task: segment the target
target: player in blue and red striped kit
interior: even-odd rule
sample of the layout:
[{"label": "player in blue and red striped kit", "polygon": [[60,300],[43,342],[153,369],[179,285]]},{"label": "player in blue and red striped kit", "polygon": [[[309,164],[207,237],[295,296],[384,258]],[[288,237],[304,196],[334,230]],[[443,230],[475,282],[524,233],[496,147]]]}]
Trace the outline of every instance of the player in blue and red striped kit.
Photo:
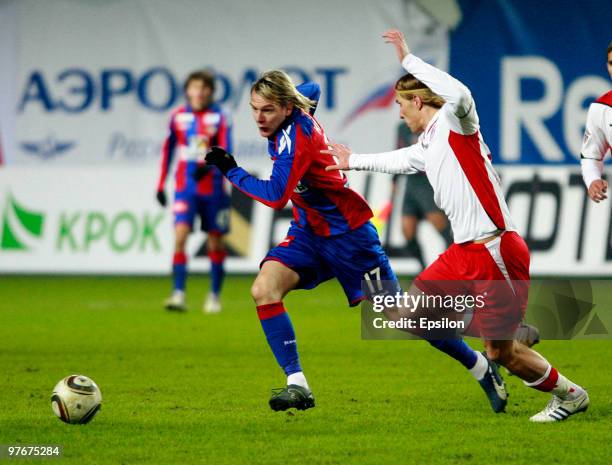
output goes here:
[{"label": "player in blue and red striped kit", "polygon": [[231,151],[231,129],[226,115],[217,104],[211,102],[214,91],[214,76],[207,71],[195,71],[188,76],[184,88],[187,104],[176,109],[171,115],[168,135],[163,146],[160,176],[157,189],[157,199],[162,206],[166,206],[165,183],[174,156],[178,157],[175,176],[175,195],[173,209],[175,217],[175,249],[173,259],[173,293],[164,306],[170,310],[185,310],[185,290],[187,275],[187,256],[185,252],[186,241],[193,228],[195,216],[199,216],[201,229],[208,234],[208,254],[211,261],[211,289],[204,306],[204,311],[208,313],[217,313],[222,309],[219,298],[224,276],[224,262],[226,254],[223,237],[229,230],[229,213],[230,201],[225,180],[217,168],[207,165],[204,159],[206,153],[211,146],[219,146]]},{"label": "player in blue and red striped kit", "polygon": [[[376,230],[370,221],[372,212],[363,197],[349,187],[344,173],[324,170],[331,163],[335,163],[330,155],[320,153],[329,147],[324,131],[313,116],[320,91],[318,84],[306,83],[296,88],[284,71],[270,71],[263,75],[251,88],[251,106],[260,134],[268,139],[268,150],[274,163],[270,180],[258,179],[239,167],[231,154],[216,146],[206,156],[207,162],[218,167],[235,186],[247,195],[275,209],[283,208],[291,199],[294,217],[285,239],[266,255],[251,290],[261,324],[271,349],[287,377],[287,386],[276,391],[270,400],[272,410],[285,410],[292,407],[303,410],[314,406],[314,398],[302,370],[297,350],[295,332],[282,300],[293,289],[312,289],[320,283],[335,277],[341,283],[350,306],[356,305],[385,282],[388,291],[399,291],[397,279],[381,246]],[[470,368],[476,363],[478,354],[461,340],[429,341],[432,345]],[[490,376],[487,384],[482,386],[490,396],[497,396]],[[362,280],[372,286],[362,289]]]}]

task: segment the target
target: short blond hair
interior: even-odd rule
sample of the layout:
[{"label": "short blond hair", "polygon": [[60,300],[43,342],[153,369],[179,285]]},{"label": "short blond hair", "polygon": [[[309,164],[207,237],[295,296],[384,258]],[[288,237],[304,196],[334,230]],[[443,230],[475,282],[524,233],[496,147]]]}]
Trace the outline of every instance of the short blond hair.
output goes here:
[{"label": "short blond hair", "polygon": [[291,104],[307,112],[317,104],[312,100],[307,98],[298,91],[288,74],[281,70],[272,70],[263,73],[257,81],[251,86],[251,92],[254,92],[266,99],[275,102],[285,108]]},{"label": "short blond hair", "polygon": [[436,108],[440,108],[444,105],[445,101],[442,97],[435,93],[426,85],[411,74],[408,73],[396,81],[395,88],[396,94],[400,97],[408,100],[414,96],[419,96],[423,102],[424,105],[428,105]]}]

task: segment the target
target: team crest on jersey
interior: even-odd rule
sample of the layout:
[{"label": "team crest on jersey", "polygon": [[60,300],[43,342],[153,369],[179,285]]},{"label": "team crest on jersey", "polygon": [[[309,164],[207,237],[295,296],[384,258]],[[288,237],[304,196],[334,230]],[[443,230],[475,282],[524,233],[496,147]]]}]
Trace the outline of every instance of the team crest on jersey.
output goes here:
[{"label": "team crest on jersey", "polygon": [[192,139],[193,147],[192,147],[195,153],[195,156],[200,159],[204,158],[209,147],[209,137],[197,135]]},{"label": "team crest on jersey", "polygon": [[217,133],[218,131],[218,127],[214,125],[207,125],[209,126],[205,126],[205,130],[209,138],[210,138],[214,137]]},{"label": "team crest on jersey", "polygon": [[301,182],[300,180],[294,189],[294,193],[301,194],[307,191],[308,189],[308,187],[303,185]]}]

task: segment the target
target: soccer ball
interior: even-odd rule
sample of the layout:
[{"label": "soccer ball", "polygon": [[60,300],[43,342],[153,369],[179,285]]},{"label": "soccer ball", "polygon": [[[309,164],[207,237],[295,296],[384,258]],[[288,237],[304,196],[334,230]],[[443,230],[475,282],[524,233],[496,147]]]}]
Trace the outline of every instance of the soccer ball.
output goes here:
[{"label": "soccer ball", "polygon": [[100,390],[94,381],[87,377],[82,375],[71,375],[61,380],[54,388],[51,398],[52,409],[56,416],[66,423],[75,424],[85,424],[92,420],[101,407],[102,398]]}]

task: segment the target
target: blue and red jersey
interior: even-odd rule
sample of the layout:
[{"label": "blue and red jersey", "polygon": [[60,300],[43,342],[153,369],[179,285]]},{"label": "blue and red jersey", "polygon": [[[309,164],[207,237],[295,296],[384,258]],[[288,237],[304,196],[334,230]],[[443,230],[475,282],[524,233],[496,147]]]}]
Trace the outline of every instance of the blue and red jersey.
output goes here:
[{"label": "blue and red jersey", "polygon": [[178,157],[175,175],[176,192],[190,192],[205,196],[219,195],[225,193],[223,176],[217,168],[211,166],[210,169],[198,183],[192,176],[198,165],[206,164],[204,157],[211,146],[219,145],[230,153],[232,149],[231,136],[231,128],[227,116],[217,104],[213,104],[201,111],[194,111],[187,105],[178,108],[172,112],[169,125],[169,131],[162,148],[161,173],[158,184],[158,190],[163,190],[173,158]]},{"label": "blue and red jersey", "polygon": [[[269,181],[256,178],[240,167],[231,169],[226,175],[234,186],[249,196],[275,209],[282,209],[291,199],[295,223],[300,226],[312,228],[313,232],[320,236],[333,236],[353,230],[367,222],[372,216],[372,212],[364,198],[348,186],[346,175],[340,171],[326,172],[324,167],[335,164],[333,157],[319,152],[328,148],[327,139],[323,130],[314,117],[296,107],[289,117],[283,122],[274,135],[268,138],[268,150],[273,162],[273,169]],[[311,82],[298,87],[299,92],[310,98],[317,97],[320,93],[319,86]]]}]

